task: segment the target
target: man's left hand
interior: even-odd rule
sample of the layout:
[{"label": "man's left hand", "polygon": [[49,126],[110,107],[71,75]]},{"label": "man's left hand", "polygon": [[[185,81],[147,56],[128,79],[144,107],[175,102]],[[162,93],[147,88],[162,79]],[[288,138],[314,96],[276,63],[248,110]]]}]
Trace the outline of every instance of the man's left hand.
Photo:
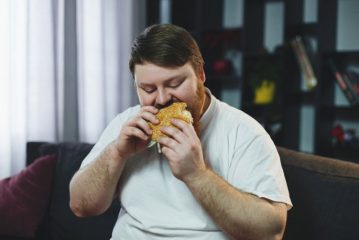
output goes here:
[{"label": "man's left hand", "polygon": [[158,141],[161,145],[161,149],[163,153],[167,158],[172,171],[175,177],[185,182],[193,179],[206,169],[206,166],[204,161],[201,143],[192,125],[178,119],[174,119],[171,121],[174,126],[170,126],[161,128],[161,131],[167,136],[161,137]]}]

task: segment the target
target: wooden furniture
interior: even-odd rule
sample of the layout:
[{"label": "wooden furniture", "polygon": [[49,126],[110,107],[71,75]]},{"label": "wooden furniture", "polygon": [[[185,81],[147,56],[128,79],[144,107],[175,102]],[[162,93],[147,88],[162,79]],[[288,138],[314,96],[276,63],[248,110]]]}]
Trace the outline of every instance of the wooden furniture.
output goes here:
[{"label": "wooden furniture", "polygon": [[[359,8],[357,1],[332,0],[307,1],[303,0],[244,0],[240,1],[220,0],[172,0],[169,8],[170,22],[184,27],[192,33],[199,43],[206,62],[207,85],[215,96],[248,113],[262,123],[277,144],[288,148],[346,160],[355,161],[359,153],[359,141],[351,147],[335,144],[330,132],[339,122],[346,130],[352,128],[357,129],[356,134],[359,138],[359,108],[349,105],[338,88],[333,72],[328,66],[328,60],[333,59],[341,68],[353,63],[359,66],[359,46],[349,46],[344,35],[348,38],[359,38],[359,30],[349,27],[359,18],[349,12]],[[267,63],[278,66],[275,96],[269,104],[254,104],[253,76],[264,67],[259,62],[263,60],[264,55]],[[311,90],[304,88],[302,73],[290,42],[297,37],[302,37],[317,81],[316,87]],[[165,9],[161,9],[161,0],[147,1],[147,24],[159,23],[161,14]],[[349,30],[341,29],[345,25]],[[233,18],[234,24],[228,23]]]}]

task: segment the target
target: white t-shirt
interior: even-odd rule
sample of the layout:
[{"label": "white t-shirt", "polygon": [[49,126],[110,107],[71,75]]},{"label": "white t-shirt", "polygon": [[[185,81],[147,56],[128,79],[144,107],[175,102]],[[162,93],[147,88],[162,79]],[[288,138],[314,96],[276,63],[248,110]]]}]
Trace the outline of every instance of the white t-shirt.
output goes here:
[{"label": "white t-shirt", "polygon": [[[120,180],[120,193],[119,197],[122,207],[121,212],[114,228],[112,239],[130,240],[135,239],[177,239],[218,240],[227,238],[202,208],[183,182],[174,177],[164,155],[159,154],[154,146],[134,156],[128,160]],[[290,209],[292,205],[280,161],[276,148],[269,136],[258,122],[240,110],[231,107],[212,96],[210,105],[200,120],[202,132],[200,137],[205,160],[215,172],[232,185],[242,191],[246,192],[275,201],[286,203]],[[97,144],[83,162],[82,166],[86,165],[93,160],[105,146],[117,137],[123,124],[134,117],[140,110],[140,105],[128,109],[116,117],[105,130]]]}]

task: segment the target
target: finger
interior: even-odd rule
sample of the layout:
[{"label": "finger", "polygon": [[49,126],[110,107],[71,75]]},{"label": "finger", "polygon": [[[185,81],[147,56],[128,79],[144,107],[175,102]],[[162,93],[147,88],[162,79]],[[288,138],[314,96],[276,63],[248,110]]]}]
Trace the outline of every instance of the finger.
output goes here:
[{"label": "finger", "polygon": [[178,119],[172,119],[171,122],[172,124],[187,136],[192,136],[195,131],[192,125],[182,120]]},{"label": "finger", "polygon": [[142,108],[141,106],[141,111],[145,111],[150,112],[153,114],[157,114],[159,110],[155,107],[153,106],[143,106]]},{"label": "finger", "polygon": [[165,126],[160,129],[165,135],[170,137],[174,139],[178,142],[181,142],[186,140],[186,138],[184,134],[178,128],[170,126]]},{"label": "finger", "polygon": [[176,146],[180,143],[175,140],[169,137],[162,137],[158,139],[157,142],[160,143],[161,146],[167,147],[173,150]]},{"label": "finger", "polygon": [[132,119],[126,124],[130,127],[138,128],[148,135],[150,135],[152,134],[152,130],[150,128],[148,124],[145,120],[140,117],[142,116],[138,116],[133,119]]},{"label": "finger", "polygon": [[164,155],[165,155],[167,159],[171,159],[171,156],[174,156],[176,154],[175,151],[168,147],[164,146],[162,146],[161,150]]},{"label": "finger", "polygon": [[148,122],[152,122],[150,123],[157,125],[155,124],[159,124],[159,121],[155,115],[151,112],[144,111],[140,113],[141,118],[142,118]]},{"label": "finger", "polygon": [[136,137],[145,141],[147,141],[149,138],[143,131],[138,128],[134,127],[129,127],[125,129],[124,134],[129,137]]},{"label": "finger", "polygon": [[140,117],[139,116],[136,120],[136,126],[140,128],[142,130],[148,135],[151,135],[152,133],[152,131],[147,121]]},{"label": "finger", "polygon": [[137,127],[144,131],[147,135],[151,135],[152,133],[152,131],[149,125],[149,121],[150,122],[153,124],[157,124],[158,122],[158,120],[152,113],[148,112],[140,112],[135,118],[131,119],[128,123],[128,125],[133,127]]}]

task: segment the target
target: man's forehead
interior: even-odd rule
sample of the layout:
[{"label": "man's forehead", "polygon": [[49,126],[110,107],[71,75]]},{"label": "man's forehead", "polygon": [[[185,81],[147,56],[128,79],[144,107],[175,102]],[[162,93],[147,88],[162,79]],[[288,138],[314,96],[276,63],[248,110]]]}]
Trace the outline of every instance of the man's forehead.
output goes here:
[{"label": "man's forehead", "polygon": [[182,66],[178,67],[164,67],[149,63],[144,63],[146,64],[139,64],[135,66],[134,77],[136,82],[139,83],[145,83],[143,84],[149,83],[160,81],[164,81],[173,79],[185,76],[192,73],[193,71],[190,65],[186,64]]}]

